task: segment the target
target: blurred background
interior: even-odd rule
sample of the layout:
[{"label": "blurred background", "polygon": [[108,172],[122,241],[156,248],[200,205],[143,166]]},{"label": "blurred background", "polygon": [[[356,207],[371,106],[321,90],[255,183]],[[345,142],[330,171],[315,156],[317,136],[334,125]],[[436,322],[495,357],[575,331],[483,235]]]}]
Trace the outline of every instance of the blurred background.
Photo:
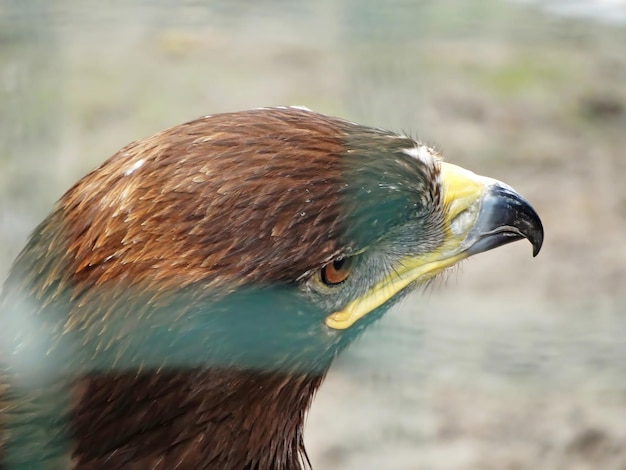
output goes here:
[{"label": "blurred background", "polygon": [[72,183],[130,141],[202,115],[272,105],[300,105],[362,123],[408,133],[440,149],[449,161],[510,183],[534,205],[544,221],[547,239],[540,255],[533,260],[529,244],[519,242],[471,259],[430,288],[406,298],[335,363],[311,410],[305,434],[311,459],[316,469],[569,469],[626,469],[626,2],[621,0],[508,0],[225,0],[217,1],[133,0],[98,2],[71,0],[0,0],[0,276],[2,280],[31,231]]}]

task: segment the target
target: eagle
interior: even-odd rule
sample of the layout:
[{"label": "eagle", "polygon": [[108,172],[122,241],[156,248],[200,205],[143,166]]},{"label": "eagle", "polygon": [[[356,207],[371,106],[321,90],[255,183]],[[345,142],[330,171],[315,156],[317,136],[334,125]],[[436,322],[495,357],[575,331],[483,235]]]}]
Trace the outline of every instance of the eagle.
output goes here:
[{"label": "eagle", "polygon": [[335,357],[400,298],[467,257],[524,238],[530,241],[536,256],[543,242],[543,226],[533,207],[510,186],[444,161],[436,150],[407,136],[294,107],[275,107],[201,117],[127,145],[69,189],[33,233],[11,268],[0,297],[0,463],[1,468],[90,469],[297,469],[310,467],[303,440],[303,425],[310,403]]}]

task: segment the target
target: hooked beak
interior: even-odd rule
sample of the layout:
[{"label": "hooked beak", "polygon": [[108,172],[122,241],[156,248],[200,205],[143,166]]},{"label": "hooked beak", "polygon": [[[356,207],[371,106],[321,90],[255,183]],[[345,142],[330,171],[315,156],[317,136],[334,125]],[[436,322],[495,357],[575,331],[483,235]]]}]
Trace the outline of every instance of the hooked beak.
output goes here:
[{"label": "hooked beak", "polygon": [[542,222],[533,207],[518,193],[509,186],[497,180],[480,176],[455,165],[442,162],[442,174],[444,189],[444,199],[449,207],[446,218],[453,235],[458,240],[459,235],[464,237],[455,251],[464,252],[469,256],[479,253],[525,238],[533,245],[533,257],[538,254],[543,243],[544,234]]}]

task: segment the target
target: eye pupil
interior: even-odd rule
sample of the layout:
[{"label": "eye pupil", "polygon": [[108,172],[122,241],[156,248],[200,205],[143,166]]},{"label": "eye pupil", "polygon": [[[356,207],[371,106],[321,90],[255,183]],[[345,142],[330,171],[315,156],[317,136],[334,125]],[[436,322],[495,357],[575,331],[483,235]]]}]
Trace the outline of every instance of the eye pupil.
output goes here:
[{"label": "eye pupil", "polygon": [[321,281],[328,286],[332,286],[340,284],[348,278],[351,272],[351,258],[340,257],[335,259],[323,267],[320,273]]}]

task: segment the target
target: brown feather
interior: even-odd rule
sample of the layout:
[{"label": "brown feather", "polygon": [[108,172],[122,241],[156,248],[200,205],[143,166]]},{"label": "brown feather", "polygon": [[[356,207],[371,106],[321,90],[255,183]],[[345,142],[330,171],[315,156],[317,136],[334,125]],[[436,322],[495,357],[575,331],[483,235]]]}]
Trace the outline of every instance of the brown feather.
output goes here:
[{"label": "brown feather", "polygon": [[417,145],[411,139],[296,108],[273,108],[205,117],[167,130],[125,147],[73,186],[34,233],[13,266],[3,291],[2,409],[4,460],[10,463],[32,458],[45,468],[129,468],[294,469],[307,462],[302,439],[303,416],[332,359],[344,345],[341,336],[325,329],[319,312],[309,308],[291,288],[335,257],[351,255],[379,241],[421,207],[433,208],[425,217],[437,217],[440,200],[437,164],[426,165],[402,151]]},{"label": "brown feather", "polygon": [[[323,378],[217,370],[209,371],[166,372],[159,374],[132,374],[89,378],[83,394],[81,407],[74,420],[78,445],[74,452],[80,456],[80,468],[90,468],[211,469],[292,469],[299,468],[305,455],[302,431],[304,416],[314,392]],[[143,426],[120,427],[121,422],[147,423]],[[100,430],[96,436],[92,431],[93,427]]]}]

